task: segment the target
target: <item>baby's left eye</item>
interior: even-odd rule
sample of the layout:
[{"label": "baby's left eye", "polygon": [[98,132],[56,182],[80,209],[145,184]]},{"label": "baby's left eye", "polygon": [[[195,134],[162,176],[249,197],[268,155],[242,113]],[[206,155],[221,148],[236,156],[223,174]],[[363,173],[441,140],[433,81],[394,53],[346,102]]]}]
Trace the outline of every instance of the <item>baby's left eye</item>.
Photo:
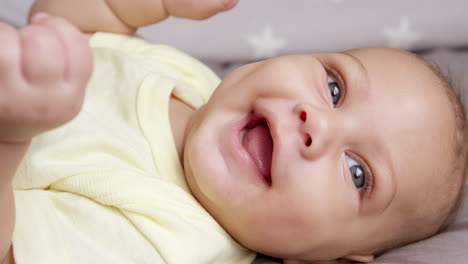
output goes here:
[{"label": "baby's left eye", "polygon": [[366,176],[363,167],[354,159],[346,155],[346,158],[351,177],[356,188],[359,190],[365,186],[366,182]]},{"label": "baby's left eye", "polygon": [[335,79],[335,78],[328,74],[327,79],[328,85],[331,95],[333,106],[336,107],[341,97],[341,93],[342,93],[341,89],[338,83]]}]

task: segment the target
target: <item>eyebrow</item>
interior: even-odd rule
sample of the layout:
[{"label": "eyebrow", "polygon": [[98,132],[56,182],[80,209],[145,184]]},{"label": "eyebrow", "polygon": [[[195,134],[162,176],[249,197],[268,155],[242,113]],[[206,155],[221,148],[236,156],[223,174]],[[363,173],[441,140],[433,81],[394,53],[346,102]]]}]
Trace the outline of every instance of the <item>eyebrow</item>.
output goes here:
[{"label": "eyebrow", "polygon": [[[363,213],[382,213],[391,205],[396,193],[396,185],[393,164],[394,164],[390,154],[388,145],[381,135],[378,134],[375,146],[373,150],[372,160],[365,158],[373,174],[373,186],[368,199],[364,198],[364,205],[361,205]],[[366,78],[368,83],[369,75],[365,66],[359,58],[349,53],[342,52],[339,54],[343,54],[352,60],[360,73]],[[370,85],[366,85],[369,87],[352,87],[359,83],[352,79],[353,81],[347,83],[351,84],[352,90],[358,90],[362,93],[368,91],[363,91],[363,89],[371,89]]]}]

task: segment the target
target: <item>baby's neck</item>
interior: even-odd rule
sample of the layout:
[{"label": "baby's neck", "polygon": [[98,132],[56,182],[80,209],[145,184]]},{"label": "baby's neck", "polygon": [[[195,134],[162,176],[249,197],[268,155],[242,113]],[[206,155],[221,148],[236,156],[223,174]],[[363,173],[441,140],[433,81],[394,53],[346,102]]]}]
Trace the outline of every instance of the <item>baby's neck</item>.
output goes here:
[{"label": "baby's neck", "polygon": [[171,97],[169,105],[169,117],[172,131],[177,151],[181,164],[183,164],[183,156],[185,132],[188,124],[192,117],[194,110],[178,99],[174,97]]}]

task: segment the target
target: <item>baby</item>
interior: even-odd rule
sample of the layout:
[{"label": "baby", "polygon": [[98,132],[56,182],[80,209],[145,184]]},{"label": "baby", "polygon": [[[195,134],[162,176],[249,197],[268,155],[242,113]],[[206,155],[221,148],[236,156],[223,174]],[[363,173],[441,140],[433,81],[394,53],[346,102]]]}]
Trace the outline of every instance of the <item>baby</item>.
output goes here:
[{"label": "baby", "polygon": [[[31,24],[19,30],[0,24],[0,125],[0,211],[0,259],[7,263],[158,263],[250,263],[255,255],[249,250],[284,259],[285,263],[340,259],[368,262],[383,251],[429,237],[440,230],[457,207],[466,173],[467,133],[465,112],[450,83],[433,67],[417,56],[404,51],[384,48],[370,48],[331,53],[286,56],[245,65],[231,73],[219,85],[217,77],[197,61],[178,51],[123,34],[133,34],[138,27],[162,20],[170,14],[190,18],[204,18],[235,5],[235,1],[204,1],[202,5],[189,0],[153,1],[37,0],[32,10]],[[122,34],[98,33],[88,38],[62,18],[47,15],[41,11],[67,18],[83,32],[109,31]]]}]

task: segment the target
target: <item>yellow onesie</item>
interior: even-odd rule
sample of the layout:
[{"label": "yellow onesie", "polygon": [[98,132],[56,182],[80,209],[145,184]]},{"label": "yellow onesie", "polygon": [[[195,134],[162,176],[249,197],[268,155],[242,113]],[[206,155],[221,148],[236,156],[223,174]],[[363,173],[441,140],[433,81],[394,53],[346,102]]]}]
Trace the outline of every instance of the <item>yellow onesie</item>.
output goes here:
[{"label": "yellow onesie", "polygon": [[106,33],[97,33],[89,40],[94,52],[94,72],[89,84],[83,108],[79,115],[66,125],[43,134],[35,138],[14,179],[14,184],[17,215],[13,241],[14,256],[17,264],[42,263],[67,263],[158,264],[208,264],[251,263],[255,254],[236,243],[215,221],[192,196],[186,184],[173,139],[168,116],[168,107],[171,93],[195,109],[205,103],[219,82],[218,77],[197,60],[175,49],[161,45],[155,45],[139,38]]}]

